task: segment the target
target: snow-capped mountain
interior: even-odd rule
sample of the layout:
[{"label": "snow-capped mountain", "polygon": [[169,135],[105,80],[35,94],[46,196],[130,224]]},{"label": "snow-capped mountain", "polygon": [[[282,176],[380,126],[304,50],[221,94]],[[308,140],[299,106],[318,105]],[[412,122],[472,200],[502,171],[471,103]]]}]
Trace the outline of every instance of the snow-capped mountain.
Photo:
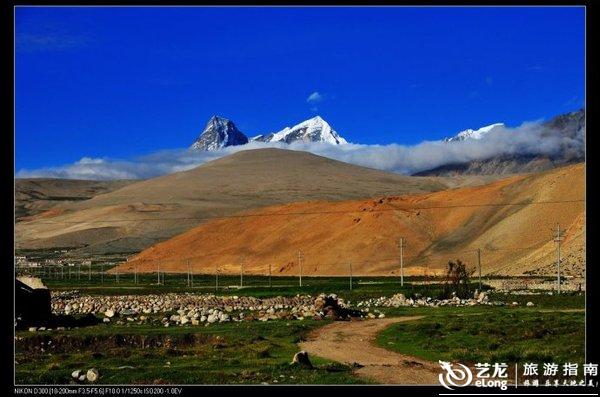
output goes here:
[{"label": "snow-capped mountain", "polygon": [[233,122],[227,119],[218,116],[214,116],[209,120],[201,134],[191,146],[190,149],[197,150],[205,150],[209,151],[216,150],[229,146],[242,145],[248,143],[248,139],[246,135],[239,131]]},{"label": "snow-capped mountain", "polygon": [[492,130],[497,127],[505,127],[504,123],[496,123],[477,129],[478,130],[469,129],[462,131],[453,137],[445,138],[444,141],[445,142],[463,141],[469,139],[480,139]]},{"label": "snow-capped mountain", "polygon": [[292,127],[287,127],[278,132],[259,135],[250,139],[251,141],[264,142],[284,142],[289,144],[293,142],[322,142],[329,143],[334,145],[347,144],[347,141],[343,138],[323,119],[319,116],[306,120]]}]

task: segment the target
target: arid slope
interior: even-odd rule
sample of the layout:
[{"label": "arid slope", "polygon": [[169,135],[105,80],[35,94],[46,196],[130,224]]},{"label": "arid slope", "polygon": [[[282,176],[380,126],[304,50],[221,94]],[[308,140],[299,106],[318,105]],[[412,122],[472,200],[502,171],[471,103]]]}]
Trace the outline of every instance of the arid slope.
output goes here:
[{"label": "arid slope", "polygon": [[246,212],[242,215],[207,222],[187,232],[147,249],[120,266],[118,271],[155,271],[159,262],[162,271],[185,272],[189,263],[194,272],[212,273],[217,269],[224,273],[239,273],[243,260],[245,273],[266,274],[271,263],[274,275],[293,275],[299,273],[298,250],[303,252],[302,274],[325,275],[348,275],[351,262],[354,274],[387,275],[398,274],[398,241],[401,236],[407,241],[404,249],[406,274],[432,274],[441,271],[449,259],[459,258],[473,267],[476,263],[476,250],[481,248],[483,273],[507,274],[552,273],[556,249],[551,237],[558,222],[566,232],[563,250],[565,274],[579,274],[584,268],[584,165],[578,164],[540,173],[514,176],[481,186],[452,189],[432,193],[404,196],[390,196],[374,199],[337,202],[321,201],[285,204]]},{"label": "arid slope", "polygon": [[205,164],[194,169],[134,183],[109,193],[98,195],[88,200],[61,206],[61,211],[41,214],[17,225],[16,230],[17,246],[22,248],[79,247],[82,253],[135,252],[185,231],[213,217],[225,216],[270,205],[309,200],[338,200],[361,199],[384,195],[398,195],[442,190],[455,183],[468,183],[468,180],[458,180],[426,177],[410,177],[348,164],[305,152],[277,149],[259,149],[240,152]]}]

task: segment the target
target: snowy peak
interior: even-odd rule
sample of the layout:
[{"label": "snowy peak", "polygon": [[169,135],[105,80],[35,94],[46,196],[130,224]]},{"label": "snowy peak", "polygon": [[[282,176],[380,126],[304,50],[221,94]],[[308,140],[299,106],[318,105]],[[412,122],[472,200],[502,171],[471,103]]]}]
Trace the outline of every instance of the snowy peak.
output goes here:
[{"label": "snowy peak", "polygon": [[444,142],[464,141],[468,139],[473,139],[478,140],[497,127],[505,127],[504,123],[496,123],[477,129],[478,130],[469,129],[459,132],[456,136],[449,138],[445,138]]},{"label": "snowy peak", "polygon": [[200,150],[211,151],[230,146],[241,145],[248,143],[248,139],[245,134],[238,130],[234,123],[226,118],[220,117],[215,115],[209,120],[201,134],[191,146],[190,149],[195,150]]},{"label": "snowy peak", "polygon": [[284,142],[289,144],[295,142],[322,142],[329,143],[334,145],[347,144],[347,141],[338,134],[324,119],[319,116],[315,116],[292,127],[287,127],[278,132],[260,135],[252,138],[253,141],[264,142]]}]

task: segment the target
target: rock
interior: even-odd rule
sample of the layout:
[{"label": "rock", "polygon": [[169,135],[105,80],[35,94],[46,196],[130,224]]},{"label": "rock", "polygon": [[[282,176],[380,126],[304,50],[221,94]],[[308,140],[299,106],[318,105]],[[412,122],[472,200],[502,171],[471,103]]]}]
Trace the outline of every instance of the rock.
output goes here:
[{"label": "rock", "polygon": [[206,318],[207,323],[214,323],[218,321],[218,316],[214,315],[215,314],[211,314]]},{"label": "rock", "polygon": [[37,331],[37,327],[29,327],[28,330],[30,332],[35,332]]},{"label": "rock", "polygon": [[306,351],[300,351],[294,355],[293,359],[291,363],[293,365],[298,365],[305,368],[313,368],[312,364],[309,359],[308,354]]},{"label": "rock", "polygon": [[385,318],[385,314],[384,313],[380,313],[382,314],[379,314],[378,318]]},{"label": "rock", "polygon": [[520,304],[517,302],[512,302],[513,307],[514,306],[518,306]]},{"label": "rock", "polygon": [[104,323],[109,323],[111,321],[110,318],[106,317],[104,317],[103,320]]},{"label": "rock", "polygon": [[73,377],[71,378],[77,379],[79,378],[81,374],[81,370],[76,370],[74,371],[73,371],[71,375]]},{"label": "rock", "polygon": [[105,317],[112,318],[115,314],[114,310],[110,309],[109,309],[104,312]]},{"label": "rock", "polygon": [[95,382],[98,380],[99,376],[99,372],[97,369],[93,368],[92,368],[88,370],[86,374],[86,379],[90,382]]},{"label": "rock", "polygon": [[527,302],[526,306],[529,307],[533,307],[534,305],[534,303],[530,301],[528,302]]}]

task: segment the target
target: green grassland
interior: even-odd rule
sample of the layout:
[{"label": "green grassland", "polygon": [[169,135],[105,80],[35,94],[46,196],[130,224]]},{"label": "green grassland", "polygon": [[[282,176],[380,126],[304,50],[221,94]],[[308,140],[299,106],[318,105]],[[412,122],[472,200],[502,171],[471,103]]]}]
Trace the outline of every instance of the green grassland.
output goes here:
[{"label": "green grassland", "polygon": [[433,361],[443,360],[450,361],[456,360],[463,363],[494,362],[516,363],[533,362],[554,362],[558,363],[571,362],[584,363],[584,338],[585,320],[583,312],[570,312],[558,311],[548,312],[523,309],[518,310],[496,309],[495,310],[474,312],[461,315],[439,315],[429,316],[418,321],[395,324],[378,335],[377,342],[380,346],[414,356]]},{"label": "green grassland", "polygon": [[[329,322],[307,319],[303,321],[286,320],[221,323],[209,325],[164,327],[158,322],[143,324],[130,322],[120,325],[114,322],[60,331],[18,331],[15,343],[16,380],[17,384],[63,384],[72,382],[71,371],[96,367],[100,372],[100,384],[227,384],[231,383],[324,384],[366,383],[354,374],[352,367],[311,356],[315,369],[304,369],[289,365],[292,357],[299,349],[297,345],[309,332]],[[518,301],[519,306],[418,307],[378,308],[388,316],[423,315],[424,319],[391,326],[380,334],[378,343],[385,348],[431,360],[485,361],[583,361],[584,312],[563,312],[584,309],[585,296],[581,294],[504,295],[491,291],[490,298],[510,303]],[[397,278],[375,277],[355,277],[350,290],[349,278],[303,277],[303,286],[299,287],[297,277],[272,277],[270,287],[268,277],[244,276],[244,288],[239,288],[240,276],[220,276],[217,294],[264,297],[302,294],[335,293],[354,304],[358,300],[388,296],[401,292],[408,296],[437,296],[443,288],[440,284],[420,284],[418,278],[406,278],[403,287]],[[92,273],[91,281],[85,274],[59,277],[55,274],[43,276],[44,283],[53,291],[79,290],[83,294],[158,294],[171,292],[215,293],[215,275],[194,275],[194,287],[188,285],[187,275],[165,274],[163,285],[158,285],[156,275],[138,275],[138,283],[134,282],[133,275],[120,275],[118,284],[114,275]],[[533,302],[535,307],[526,307],[526,302]],[[478,283],[472,283],[471,289],[478,288]]]},{"label": "green grassland", "polygon": [[228,384],[247,383],[310,384],[333,384],[364,383],[365,381],[352,375],[352,368],[315,357],[311,357],[314,369],[304,369],[290,365],[293,355],[298,351],[297,344],[307,332],[326,323],[322,321],[292,321],[224,323],[207,327],[163,327],[139,325],[121,326],[105,325],[62,331],[30,333],[26,331],[17,333],[22,339],[16,343],[16,380],[18,384],[63,384],[71,382],[71,372],[78,369],[86,370],[92,367],[99,368],[101,384]]}]

